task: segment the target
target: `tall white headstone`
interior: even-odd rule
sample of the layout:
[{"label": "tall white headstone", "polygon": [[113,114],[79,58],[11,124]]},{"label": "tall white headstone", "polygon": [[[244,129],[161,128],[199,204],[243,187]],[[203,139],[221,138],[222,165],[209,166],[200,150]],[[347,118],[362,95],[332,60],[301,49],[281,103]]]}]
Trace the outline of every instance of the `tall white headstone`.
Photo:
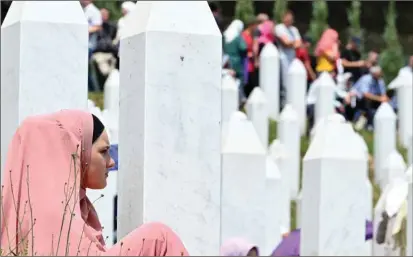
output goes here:
[{"label": "tall white headstone", "polygon": [[281,140],[275,139],[271,144],[269,148],[269,155],[271,159],[275,162],[281,175],[281,189],[282,193],[278,205],[278,210],[280,214],[281,235],[290,231],[291,214],[290,211],[291,204],[290,199],[290,181],[288,177],[291,175],[290,170],[289,157],[288,152],[284,145],[279,141]]},{"label": "tall white headstone", "polygon": [[331,76],[328,72],[323,72],[318,79],[317,100],[315,104],[315,120],[316,122],[320,120],[320,118],[327,117],[335,112],[334,106],[335,96],[335,90],[336,86]]},{"label": "tall white headstone", "polygon": [[283,200],[282,181],[282,177],[280,172],[277,166],[271,157],[267,157],[266,168],[266,194],[265,192],[266,203],[265,207],[266,213],[266,218],[265,235],[266,243],[262,253],[270,255],[274,249],[274,246],[276,246],[280,243],[282,238],[281,223],[281,217],[282,213],[281,206]]},{"label": "tall white headstone", "polygon": [[360,211],[366,205],[365,197],[359,197],[365,193],[365,180],[367,165],[363,151],[359,146],[354,136],[354,131],[346,124],[328,123],[325,131],[322,135],[317,133],[303,160],[302,217],[300,256],[353,256],[365,253],[365,222],[366,214]]},{"label": "tall white headstone", "polygon": [[278,119],[280,106],[279,107],[280,95],[280,63],[279,54],[278,50],[275,45],[271,43],[267,43],[262,50],[260,56],[260,61],[259,80],[260,86],[265,93],[265,95],[268,101],[269,118],[276,120]]},{"label": "tall white headstone", "polygon": [[269,127],[268,110],[268,106],[267,101],[263,92],[260,87],[255,87],[249,97],[246,106],[247,115],[253,124],[259,137],[262,144],[265,149],[268,147]]},{"label": "tall white headstone", "polygon": [[229,75],[223,75],[222,80],[222,121],[223,123],[227,123],[233,113],[234,112],[238,110],[238,104],[239,106],[238,99],[238,89],[236,80],[231,76]]},{"label": "tall white headstone", "polygon": [[383,165],[382,172],[383,177],[380,181],[380,186],[383,191],[385,187],[388,183],[390,183],[392,179],[397,178],[404,177],[405,175],[406,168],[407,168],[402,155],[396,150],[393,150],[387,157]]},{"label": "tall white headstone", "polygon": [[225,142],[228,125],[229,120],[231,116],[234,112],[238,111],[239,101],[239,95],[238,84],[236,80],[232,76],[227,74],[228,75],[223,75],[222,80],[222,88],[221,86],[222,94],[221,103],[222,109],[222,113],[221,128],[222,130],[221,139],[223,145]]},{"label": "tall white headstone", "polygon": [[310,138],[312,141],[316,133],[323,133],[325,126],[328,122],[339,123],[345,123],[346,120],[345,120],[344,116],[338,113],[336,113],[329,115],[330,116],[320,118],[312,129],[310,133]]},{"label": "tall white headstone", "polygon": [[292,105],[292,106],[297,113],[299,119],[300,125],[301,135],[305,134],[306,128],[306,103],[307,81],[307,75],[306,70],[302,62],[298,59],[294,59],[294,60],[290,65],[288,69],[287,76],[287,86],[286,90],[287,96],[287,103]]},{"label": "tall white headstone", "polygon": [[408,164],[413,164],[413,135],[412,137],[413,133],[412,131],[412,133],[409,138],[410,138],[408,150]]},{"label": "tall white headstone", "polygon": [[88,26],[86,18],[79,1],[13,1],[1,27],[1,168],[5,159],[10,141],[21,121],[30,115],[43,114],[58,111],[62,109],[80,109],[87,110],[88,88],[87,84],[88,66]]},{"label": "tall white headstone", "polygon": [[387,103],[382,103],[378,109],[374,117],[374,156],[375,178],[375,182],[379,184],[383,176],[383,166],[389,154],[396,149],[396,116],[391,106]]},{"label": "tall white headstone", "polygon": [[407,223],[407,247],[406,256],[412,256],[413,254],[413,187],[411,179],[412,166],[411,164],[409,168],[410,172],[410,177],[408,189],[408,211],[407,216],[408,214]]},{"label": "tall white headstone", "polygon": [[292,200],[298,195],[300,174],[300,163],[301,159],[300,154],[300,126],[299,119],[297,113],[291,105],[287,104],[284,108],[281,114],[277,127],[278,137],[280,141],[285,147],[287,151],[289,156],[288,161],[288,170],[291,174],[288,174],[288,178],[290,185],[290,196]]},{"label": "tall white headstone", "polygon": [[[251,122],[244,116],[243,121],[236,117],[231,119],[228,129],[227,139],[222,151],[222,178],[221,201],[221,243],[232,237],[244,237],[249,239],[263,248],[266,243],[266,221],[265,217],[266,213],[266,153],[261,143]],[[233,117],[238,114],[236,112]]]},{"label": "tall white headstone", "polygon": [[120,44],[120,109],[118,198],[118,239],[122,237],[143,223],[150,221],[161,221],[168,225],[178,233],[192,255],[218,255],[220,243],[220,234],[221,124],[221,82],[222,36],[206,1],[138,1],[135,8],[125,19],[125,33]]},{"label": "tall white headstone", "polygon": [[401,69],[398,76],[399,78],[399,85],[396,92],[398,107],[399,134],[399,138],[401,143],[406,147],[408,147],[411,141],[409,141],[409,137],[412,132],[413,128],[413,118],[411,114],[411,110],[413,109],[413,72],[406,69]]},{"label": "tall white headstone", "polygon": [[109,131],[111,136],[111,142],[118,142],[119,118],[119,95],[120,85],[119,87],[120,79],[120,74],[117,69],[113,69],[110,73],[104,85],[104,107],[106,111],[105,116],[108,126]]}]

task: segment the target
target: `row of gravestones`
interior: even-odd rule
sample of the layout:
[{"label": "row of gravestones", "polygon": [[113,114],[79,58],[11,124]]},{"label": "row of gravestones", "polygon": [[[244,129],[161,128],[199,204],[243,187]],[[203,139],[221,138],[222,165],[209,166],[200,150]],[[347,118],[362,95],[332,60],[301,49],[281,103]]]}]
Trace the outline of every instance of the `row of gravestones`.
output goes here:
[{"label": "row of gravestones", "polygon": [[[278,126],[278,134],[279,138],[272,143],[268,151],[266,161],[266,175],[260,174],[265,177],[267,202],[265,208],[267,213],[271,213],[271,218],[265,221],[266,236],[264,241],[266,251],[270,251],[281,238],[281,234],[290,230],[290,200],[294,200],[298,192],[299,180],[298,182],[300,159],[300,129],[297,114],[289,103],[284,109],[279,119]],[[255,88],[247,102],[246,109],[251,125],[238,125],[229,130],[231,122],[225,122],[231,117],[236,120],[246,120],[245,115],[236,112],[238,104],[238,86],[236,81],[224,71],[222,82],[223,108],[223,133],[225,141],[230,142],[223,142],[223,181],[228,176],[230,177],[231,170],[238,170],[236,175],[240,181],[244,178],[247,186],[257,183],[258,174],[254,173],[253,177],[248,176],[248,170],[244,173],[239,170],[251,168],[255,170],[260,166],[259,162],[250,160],[251,155],[262,153],[262,148],[258,144],[268,145],[268,102],[263,91],[259,88]],[[376,159],[383,159],[383,169],[379,169],[385,174],[380,182],[379,178],[375,181],[380,184],[383,190],[395,178],[403,176],[406,168],[402,157],[396,150],[395,146],[396,124],[396,117],[389,104],[383,104],[376,115],[375,126],[377,131],[375,135]],[[319,115],[318,122],[314,131],[324,131],[326,122],[330,121],[341,123],[345,122],[341,115],[332,115],[325,111],[326,116]],[[381,255],[387,251],[392,254],[398,251],[391,251],[391,245],[377,245],[373,248],[371,242],[366,244],[368,254],[374,249],[375,255]],[[233,203],[246,201],[245,195],[239,194],[229,201],[220,203],[227,205],[223,210],[230,208],[230,213],[241,211],[234,208]],[[358,133],[354,133],[355,138],[364,152],[364,159],[368,159],[368,149],[362,137]],[[364,186],[367,199],[372,199],[372,186],[366,175]],[[373,216],[372,201],[367,201],[366,219],[371,220]],[[236,186],[232,184],[227,186],[231,192],[240,192],[245,185],[238,182]],[[225,161],[227,151],[232,157],[235,153],[242,156],[236,161]],[[375,220],[375,226],[379,223],[383,207],[375,207],[380,215]],[[243,233],[240,229],[234,230],[229,229],[231,235]],[[334,83],[328,76],[324,75],[319,79]],[[296,199],[301,210],[302,193]],[[397,202],[397,199],[404,199],[403,196],[398,196],[389,202]],[[389,137],[383,137],[379,135],[394,135],[393,140],[388,140]],[[291,149],[286,149],[281,141],[288,144]],[[231,219],[235,228],[238,221]],[[225,195],[225,183],[223,183],[223,198]],[[112,188],[107,190],[115,194],[116,190]],[[243,227],[247,231],[253,231],[253,228]],[[388,194],[383,194],[382,198],[386,199]],[[111,216],[113,212],[107,211],[107,215]],[[260,198],[258,194],[251,199]],[[296,216],[300,220],[300,211]],[[252,212],[251,218],[256,217]],[[288,179],[294,183],[287,183]],[[231,163],[228,168],[227,162]],[[251,233],[247,235],[254,237]],[[247,215],[241,218],[246,219]]]},{"label": "row of gravestones", "polygon": [[[163,221],[177,231],[193,255],[216,254],[222,241],[231,236],[246,236],[255,241],[268,253],[281,238],[281,233],[289,230],[289,200],[297,197],[299,187],[300,153],[300,136],[305,130],[305,70],[298,60],[294,61],[287,75],[291,90],[287,91],[288,104],[279,116],[275,107],[278,96],[278,54],[274,46],[268,45],[264,51],[270,54],[261,56],[263,66],[261,88],[254,91],[247,106],[248,120],[243,113],[236,112],[237,105],[225,106],[238,101],[224,97],[238,89],[238,84],[227,77],[222,78],[221,65],[221,36],[206,2],[138,2],[139,7],[127,19],[128,34],[121,41],[121,66],[119,94],[113,105],[119,111],[105,111],[112,140],[119,143],[119,171],[112,189],[119,194],[117,236],[121,237],[144,222],[155,220]],[[52,112],[65,108],[87,109],[87,68],[88,42],[87,21],[78,2],[24,2],[13,2],[2,26],[1,131],[2,153],[6,152],[12,135],[20,122],[29,115]],[[300,221],[302,229],[302,254],[358,254],[366,250],[364,243],[364,224],[370,197],[367,187],[367,160],[360,140],[350,126],[331,114],[334,109],[328,103],[333,97],[325,95],[324,108],[318,107],[319,124],[323,118],[325,123],[315,135],[303,162],[303,180]],[[278,121],[278,139],[272,143],[268,151],[268,116]],[[102,221],[110,232],[111,221],[101,217]],[[365,207],[365,213],[355,212]],[[225,80],[233,84],[225,87]],[[267,102],[269,107],[260,109]],[[113,213],[113,209],[103,212]]]}]

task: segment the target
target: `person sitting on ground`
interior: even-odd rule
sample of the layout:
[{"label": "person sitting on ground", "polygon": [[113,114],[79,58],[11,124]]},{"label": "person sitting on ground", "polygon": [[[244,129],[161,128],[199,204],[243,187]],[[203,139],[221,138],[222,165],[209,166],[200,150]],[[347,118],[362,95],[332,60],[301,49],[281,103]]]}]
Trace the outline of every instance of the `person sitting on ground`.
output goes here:
[{"label": "person sitting on ground", "polygon": [[280,54],[280,106],[282,110],[286,99],[286,81],[288,69],[293,60],[296,58],[296,49],[300,47],[302,43],[301,36],[298,30],[294,25],[294,16],[292,11],[288,10],[283,14],[282,23],[275,25],[275,35],[277,39],[277,44]]},{"label": "person sitting on ground", "polygon": [[379,55],[378,51],[374,50],[372,50],[368,52],[367,58],[365,62],[365,66],[361,68],[361,75],[369,74],[369,71],[371,67],[376,66],[379,64]]},{"label": "person sitting on ground", "polygon": [[225,241],[220,250],[220,256],[259,256],[259,250],[257,245],[253,244],[242,238],[232,238]]},{"label": "person sitting on ground", "polygon": [[381,103],[389,101],[389,99],[386,93],[386,88],[384,80],[382,78],[382,70],[380,66],[375,66],[370,68],[370,73],[362,76],[353,86],[351,90],[345,99],[346,104],[351,104],[351,97],[356,97],[356,110],[360,112],[361,116],[357,126],[355,127],[362,128],[367,122],[368,129],[372,129],[373,121],[374,116]]},{"label": "person sitting on ground", "polygon": [[336,73],[336,63],[340,56],[339,47],[339,36],[336,30],[329,28],[323,32],[321,38],[318,42],[315,51],[315,56],[317,57],[317,61],[316,72],[319,74],[323,72],[327,72],[334,77]]},{"label": "person sitting on ground", "polygon": [[2,254],[8,255],[71,256],[101,255],[112,256],[116,255],[149,256],[187,256],[188,254],[183,244],[175,233],[165,225],[156,222],[144,224],[130,233],[111,248],[106,248],[102,232],[102,227],[93,205],[86,195],[86,189],[103,189],[107,185],[108,170],[115,164],[109,153],[110,145],[105,127],[97,117],[84,111],[65,110],[50,114],[30,117],[24,120],[13,136],[7,155],[2,191],[1,242]]}]

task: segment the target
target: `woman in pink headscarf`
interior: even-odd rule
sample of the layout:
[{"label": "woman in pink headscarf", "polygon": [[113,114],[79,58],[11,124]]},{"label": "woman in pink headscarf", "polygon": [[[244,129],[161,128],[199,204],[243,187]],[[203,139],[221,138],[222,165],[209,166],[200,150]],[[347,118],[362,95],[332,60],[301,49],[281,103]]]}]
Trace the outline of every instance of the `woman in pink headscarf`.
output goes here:
[{"label": "woman in pink headscarf", "polygon": [[220,252],[220,256],[259,256],[259,252],[258,247],[254,244],[253,244],[242,238],[231,238],[224,242],[224,243],[221,247]]},{"label": "woman in pink headscarf", "polygon": [[340,56],[339,49],[339,36],[337,32],[333,29],[328,29],[323,32],[320,40],[319,40],[315,50],[315,55],[317,58],[317,63],[316,70],[318,73],[327,72],[334,74],[336,67],[336,63]]},{"label": "woman in pink headscarf", "polygon": [[25,120],[17,130],[8,149],[4,172],[4,186],[2,186],[1,219],[1,243],[2,255],[70,255],[104,255],[155,256],[184,256],[189,255],[181,241],[171,229],[161,223],[148,223],[133,231],[112,248],[106,248],[102,235],[102,228],[95,209],[86,195],[86,189],[101,189],[105,187],[109,168],[115,164],[109,154],[109,140],[103,124],[93,115],[82,111],[66,110],[48,115],[34,116]]}]

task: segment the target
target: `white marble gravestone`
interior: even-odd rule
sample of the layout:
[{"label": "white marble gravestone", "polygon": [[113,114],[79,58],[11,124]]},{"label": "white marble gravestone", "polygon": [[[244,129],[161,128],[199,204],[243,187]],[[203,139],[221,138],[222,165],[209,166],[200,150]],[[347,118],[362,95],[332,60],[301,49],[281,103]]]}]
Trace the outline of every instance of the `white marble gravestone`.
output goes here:
[{"label": "white marble gravestone", "polygon": [[288,152],[284,145],[276,138],[271,144],[268,151],[270,157],[276,164],[281,175],[281,196],[278,205],[278,209],[280,216],[281,235],[290,231],[290,225],[291,217],[290,208],[291,204],[290,199],[290,181],[288,177],[292,174],[289,171],[290,165]]},{"label": "white marble gravestone", "polygon": [[396,149],[396,115],[393,110],[389,103],[382,103],[378,109],[374,117],[374,156],[375,178],[375,183],[381,184],[381,180],[383,176],[383,166],[389,154]]},{"label": "white marble gravestone", "polygon": [[291,104],[287,104],[281,113],[279,121],[277,127],[278,138],[285,147],[289,155],[288,162],[289,163],[288,170],[290,174],[288,174],[288,178],[290,185],[290,196],[292,200],[297,196],[299,188],[300,170],[300,163],[301,159],[300,154],[300,124],[299,119],[297,113]]},{"label": "white marble gravestone", "polygon": [[380,185],[381,189],[384,189],[387,184],[391,182],[392,179],[397,178],[404,177],[405,175],[406,168],[407,168],[402,155],[396,150],[393,150],[387,157],[384,163],[383,162],[382,174],[382,178],[380,181]]},{"label": "white marble gravestone", "polygon": [[281,217],[283,210],[281,211],[283,199],[282,177],[278,167],[269,155],[266,162],[266,191],[265,195],[266,201],[265,209],[266,213],[266,218],[265,235],[266,243],[262,252],[262,254],[270,255],[274,249],[281,241],[282,237]]},{"label": "white marble gravestone", "polygon": [[113,69],[110,73],[104,85],[104,107],[106,111],[105,114],[108,125],[107,127],[110,133],[111,137],[111,143],[118,142],[119,118],[119,105],[120,75],[119,71],[117,69]]},{"label": "white marble gravestone", "polygon": [[268,147],[269,128],[268,107],[268,103],[264,94],[260,87],[255,87],[249,97],[247,101],[246,108],[247,115],[249,119],[252,123],[260,139],[260,141],[265,149]]},{"label": "white marble gravestone", "polygon": [[125,34],[120,43],[120,83],[119,144],[118,205],[118,240],[143,223],[151,221],[160,221],[168,225],[178,233],[191,255],[214,255],[219,253],[220,239],[221,121],[221,82],[222,36],[206,1],[138,1],[135,8],[125,19]]},{"label": "white marble gravestone", "polygon": [[88,43],[88,24],[79,1],[13,1],[1,27],[1,162],[2,168],[9,144],[16,129],[25,118],[32,115],[49,113],[65,109],[80,109],[87,110]]},{"label": "white marble gravestone", "polygon": [[306,129],[306,103],[307,81],[307,73],[305,68],[302,62],[298,59],[294,59],[290,65],[288,69],[287,76],[287,85],[286,92],[287,98],[287,103],[292,105],[292,106],[297,113],[300,125],[301,136],[305,133]]},{"label": "white marble gravestone", "polygon": [[326,72],[323,72],[318,79],[317,96],[317,100],[315,104],[315,122],[319,121],[322,118],[327,117],[335,112],[334,104],[335,98],[335,88],[336,86],[330,74]]},{"label": "white marble gravestone", "polygon": [[400,69],[398,76],[400,79],[399,85],[396,90],[396,94],[398,106],[399,135],[399,139],[403,146],[408,147],[411,141],[409,141],[409,136],[411,135],[413,128],[413,118],[411,112],[413,108],[413,72],[406,69]]},{"label": "white marble gravestone", "polygon": [[221,243],[232,237],[243,237],[247,238],[261,247],[265,247],[266,219],[265,217],[266,213],[265,207],[266,201],[266,153],[261,143],[251,122],[244,115],[244,119],[240,120],[235,113],[230,121],[228,129],[227,139],[222,150],[222,178],[221,201]]},{"label": "white marble gravestone", "polygon": [[279,115],[280,109],[280,62],[279,53],[277,47],[271,43],[267,43],[262,50],[260,56],[260,61],[259,78],[260,88],[264,91],[266,99],[268,100],[268,105],[269,119],[277,120]]},{"label": "white marble gravestone", "polygon": [[353,130],[344,123],[327,123],[324,134],[316,134],[303,160],[303,175],[301,229],[301,241],[300,252],[301,256],[348,256],[363,255],[366,250],[365,243],[365,222],[366,214],[360,211],[366,205],[365,198],[360,196],[365,193],[365,183],[367,164],[363,151],[355,139]]},{"label": "white marble gravestone", "polygon": [[[409,182],[408,190],[408,211],[407,216],[408,214],[407,221],[407,248],[406,255],[408,256],[412,256],[413,254],[413,187],[411,179]],[[410,168],[410,173],[412,168],[410,164],[409,170]]]}]

